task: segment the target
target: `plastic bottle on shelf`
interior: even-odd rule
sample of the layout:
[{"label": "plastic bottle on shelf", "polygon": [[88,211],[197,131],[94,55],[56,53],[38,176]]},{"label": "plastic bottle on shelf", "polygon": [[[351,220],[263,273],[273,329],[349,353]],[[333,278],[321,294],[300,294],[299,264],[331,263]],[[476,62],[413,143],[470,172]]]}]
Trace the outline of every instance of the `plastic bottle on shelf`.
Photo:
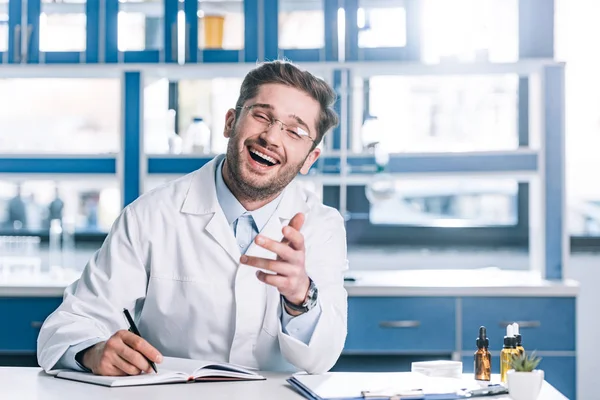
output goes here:
[{"label": "plastic bottle on shelf", "polygon": [[210,154],[211,150],[211,133],[210,129],[202,117],[194,117],[183,137],[183,152],[190,154]]},{"label": "plastic bottle on shelf", "polygon": [[367,198],[371,204],[376,204],[393,199],[396,195],[396,183],[392,175],[385,171],[389,162],[389,154],[380,143],[376,144],[374,144],[374,153],[377,170],[370,182],[365,187],[365,193]]},{"label": "plastic bottle on shelf", "polygon": [[168,110],[166,119],[167,123],[166,127],[168,143],[169,154],[181,154],[183,149],[183,140],[180,135],[177,134],[175,130],[176,114],[176,110]]},{"label": "plastic bottle on shelf", "polygon": [[377,116],[369,115],[365,117],[364,122],[361,128],[361,137],[363,149],[371,148],[381,141],[383,128]]}]

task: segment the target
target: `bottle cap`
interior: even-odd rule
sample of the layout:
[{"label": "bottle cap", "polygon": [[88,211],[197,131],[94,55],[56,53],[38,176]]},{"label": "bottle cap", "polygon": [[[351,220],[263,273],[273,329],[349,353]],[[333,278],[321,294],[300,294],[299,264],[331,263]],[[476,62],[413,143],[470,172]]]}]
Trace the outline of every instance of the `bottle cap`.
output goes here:
[{"label": "bottle cap", "polygon": [[513,336],[505,336],[504,339],[504,348],[516,348],[516,344],[517,342],[515,337]]},{"label": "bottle cap", "polygon": [[516,344],[517,346],[521,346],[522,342],[522,337],[520,333],[519,332],[519,327],[518,323],[513,323],[513,329],[514,335],[516,339]]},{"label": "bottle cap", "polygon": [[516,339],[514,336],[514,329],[512,324],[508,324],[507,326],[507,330],[506,335],[504,338],[504,348],[515,348],[516,346]]},{"label": "bottle cap", "polygon": [[477,346],[479,349],[484,348],[488,348],[489,346],[489,340],[486,335],[486,329],[483,325],[479,329],[479,335],[476,341]]}]

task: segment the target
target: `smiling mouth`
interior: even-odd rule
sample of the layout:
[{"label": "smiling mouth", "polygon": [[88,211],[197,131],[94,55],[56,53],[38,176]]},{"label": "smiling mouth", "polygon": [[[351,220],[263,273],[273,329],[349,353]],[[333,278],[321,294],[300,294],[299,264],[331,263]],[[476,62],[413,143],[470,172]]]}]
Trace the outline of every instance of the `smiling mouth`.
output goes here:
[{"label": "smiling mouth", "polygon": [[270,167],[279,164],[279,162],[271,157],[270,157],[265,154],[255,149],[251,148],[249,150],[250,156],[253,160],[262,165],[264,165]]}]

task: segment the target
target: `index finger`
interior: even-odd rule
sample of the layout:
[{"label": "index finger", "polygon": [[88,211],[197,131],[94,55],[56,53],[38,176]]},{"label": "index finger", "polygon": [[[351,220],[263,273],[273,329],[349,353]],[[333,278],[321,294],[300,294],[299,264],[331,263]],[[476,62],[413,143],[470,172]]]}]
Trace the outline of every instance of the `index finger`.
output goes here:
[{"label": "index finger", "polygon": [[145,356],[150,360],[159,363],[162,361],[162,356],[158,350],[151,345],[143,338],[131,332],[125,332],[122,338],[124,343],[133,349]]}]

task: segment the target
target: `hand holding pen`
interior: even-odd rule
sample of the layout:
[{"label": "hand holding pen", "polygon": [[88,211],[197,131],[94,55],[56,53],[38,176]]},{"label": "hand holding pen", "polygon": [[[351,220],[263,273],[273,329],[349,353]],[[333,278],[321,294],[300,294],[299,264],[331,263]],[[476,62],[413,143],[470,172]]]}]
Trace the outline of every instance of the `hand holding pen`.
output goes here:
[{"label": "hand holding pen", "polygon": [[[133,333],[139,337],[142,341],[141,335],[135,324],[135,323],[128,310],[124,308],[124,312],[126,319],[127,319],[130,326],[130,327],[129,331]],[[145,355],[144,356],[144,357],[148,363],[149,363],[153,370],[157,373],[157,369],[155,363]],[[148,346],[150,346],[149,343]]]},{"label": "hand holding pen", "polygon": [[94,374],[108,376],[115,376],[138,375],[143,372],[150,373],[152,370],[157,371],[154,363],[160,363],[162,360],[162,354],[140,336],[136,326],[128,311],[124,310],[125,315],[129,323],[131,331],[125,330],[121,330],[117,332],[107,341],[101,342],[86,350],[83,356],[82,364],[91,370]]}]

